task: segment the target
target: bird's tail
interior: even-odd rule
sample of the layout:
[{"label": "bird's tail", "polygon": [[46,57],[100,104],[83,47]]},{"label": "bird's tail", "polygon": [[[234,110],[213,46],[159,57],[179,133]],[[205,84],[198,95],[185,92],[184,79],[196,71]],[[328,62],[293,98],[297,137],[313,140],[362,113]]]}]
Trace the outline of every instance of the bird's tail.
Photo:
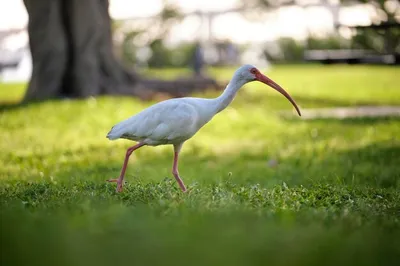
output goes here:
[{"label": "bird's tail", "polygon": [[108,133],[106,137],[110,140],[114,140],[120,138],[123,133],[122,134],[119,126],[118,124],[114,126],[113,126],[109,132]]}]

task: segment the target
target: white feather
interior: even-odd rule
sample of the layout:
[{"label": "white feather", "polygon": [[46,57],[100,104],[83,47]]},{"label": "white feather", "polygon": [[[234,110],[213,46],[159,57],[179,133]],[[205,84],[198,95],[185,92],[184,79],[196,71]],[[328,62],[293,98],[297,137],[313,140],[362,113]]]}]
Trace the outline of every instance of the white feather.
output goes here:
[{"label": "white feather", "polygon": [[108,134],[107,137],[111,140],[122,138],[143,142],[149,145],[171,144],[180,143],[192,137],[198,130],[202,126],[212,118],[213,114],[207,110],[207,106],[212,107],[210,103],[207,99],[184,98],[172,99],[158,103],[127,119],[115,125]]}]

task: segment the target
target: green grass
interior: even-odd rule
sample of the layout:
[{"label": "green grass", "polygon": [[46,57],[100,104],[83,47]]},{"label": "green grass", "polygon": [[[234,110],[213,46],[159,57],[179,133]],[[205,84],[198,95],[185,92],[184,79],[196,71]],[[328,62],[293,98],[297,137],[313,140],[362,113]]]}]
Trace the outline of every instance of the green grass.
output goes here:
[{"label": "green grass", "polygon": [[24,92],[25,92],[26,86],[24,83],[0,83],[0,104],[4,105],[5,104],[15,104],[15,103],[20,101],[23,96]]},{"label": "green grass", "polygon": [[[298,119],[285,120],[278,115],[280,110],[290,110],[291,106],[283,97],[259,84],[253,83],[241,90],[231,107],[217,116],[183,147],[179,170],[190,192],[182,195],[171,174],[172,147],[145,147],[137,151],[131,158],[126,177],[127,184],[123,194],[115,194],[115,186],[104,181],[118,175],[126,148],[133,143],[124,140],[111,142],[104,137],[112,125],[151,104],[126,97],[100,97],[95,99],[52,101],[21,106],[9,105],[22,98],[24,84],[0,85],[0,149],[1,265],[289,265],[395,265],[400,255],[400,119],[393,117],[371,119],[319,120],[306,121]],[[400,105],[400,91],[397,84],[398,68],[391,67],[339,66],[279,66],[266,73],[288,90],[302,108],[366,105]],[[209,72],[222,81],[230,79],[233,69],[213,69]],[[145,73],[170,78],[181,75],[178,70],[151,71]],[[215,97],[215,92],[209,91],[198,96]],[[268,165],[270,159],[279,162],[275,168]]]}]

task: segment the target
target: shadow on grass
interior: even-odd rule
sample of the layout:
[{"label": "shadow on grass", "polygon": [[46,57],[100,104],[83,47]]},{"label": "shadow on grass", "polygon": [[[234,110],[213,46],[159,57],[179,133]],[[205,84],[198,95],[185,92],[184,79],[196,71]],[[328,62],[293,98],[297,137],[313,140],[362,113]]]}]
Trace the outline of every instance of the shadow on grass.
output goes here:
[{"label": "shadow on grass", "polygon": [[[298,154],[284,155],[277,154],[273,155],[266,150],[248,151],[233,150],[220,155],[210,154],[197,154],[195,150],[183,152],[180,162],[180,174],[187,185],[203,186],[209,184],[216,184],[227,181],[245,186],[258,184],[264,187],[270,188],[276,185],[281,185],[284,181],[289,187],[302,185],[307,186],[315,184],[329,184],[351,186],[361,186],[381,188],[400,188],[400,144],[389,141],[375,143],[359,148],[343,150],[337,149],[331,151],[328,147],[322,154],[318,149]],[[175,182],[171,173],[172,157],[172,152],[167,151],[156,154],[145,150],[145,153],[139,152],[132,156],[126,176],[126,182],[133,184],[137,182],[147,183],[158,182],[167,177]],[[60,180],[94,180],[104,183],[106,179],[118,177],[120,170],[125,150],[121,148],[121,161],[110,161],[105,160],[81,163],[64,167],[55,174]],[[90,152],[107,154],[103,146]],[[270,160],[276,161],[276,165],[270,165]],[[154,149],[149,146],[142,149]]]},{"label": "shadow on grass", "polygon": [[1,103],[0,101],[0,113],[9,111],[16,110],[23,108],[26,108],[32,105],[31,103],[24,103],[6,102],[2,101]]},{"label": "shadow on grass", "polygon": [[10,111],[39,106],[47,102],[51,102],[55,103],[65,101],[69,99],[63,98],[65,99],[59,98],[52,98],[54,99],[43,100],[39,100],[27,102],[22,101],[18,102],[8,102],[0,101],[0,113]]}]

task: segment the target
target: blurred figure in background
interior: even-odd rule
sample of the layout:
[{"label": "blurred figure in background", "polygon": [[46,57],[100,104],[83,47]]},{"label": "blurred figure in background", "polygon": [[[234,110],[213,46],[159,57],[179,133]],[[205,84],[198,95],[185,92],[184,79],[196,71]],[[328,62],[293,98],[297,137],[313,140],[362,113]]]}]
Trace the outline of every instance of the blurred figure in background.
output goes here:
[{"label": "blurred figure in background", "polygon": [[196,42],[196,43],[193,56],[193,68],[195,76],[202,77],[203,75],[204,60],[204,56],[203,49],[200,43],[201,42]]}]

